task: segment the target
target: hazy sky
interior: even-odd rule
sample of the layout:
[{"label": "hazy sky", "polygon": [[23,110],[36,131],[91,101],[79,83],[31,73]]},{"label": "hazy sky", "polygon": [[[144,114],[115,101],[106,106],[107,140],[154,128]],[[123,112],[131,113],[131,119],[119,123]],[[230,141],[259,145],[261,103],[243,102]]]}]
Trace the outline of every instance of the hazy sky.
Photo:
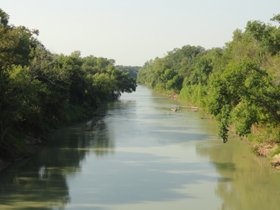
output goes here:
[{"label": "hazy sky", "polygon": [[168,50],[185,45],[200,45],[206,48],[223,47],[225,42],[230,41],[234,30],[238,28],[243,29],[248,20],[260,20],[266,22],[275,14],[280,13],[280,0],[0,0],[0,7],[10,15],[10,23],[17,25],[23,25],[40,31],[39,40],[50,50],[55,53],[63,53],[68,54],[73,51],[80,50],[84,56],[91,55],[100,56],[115,59],[117,64],[130,65],[143,65],[145,61],[158,56],[163,56]]}]

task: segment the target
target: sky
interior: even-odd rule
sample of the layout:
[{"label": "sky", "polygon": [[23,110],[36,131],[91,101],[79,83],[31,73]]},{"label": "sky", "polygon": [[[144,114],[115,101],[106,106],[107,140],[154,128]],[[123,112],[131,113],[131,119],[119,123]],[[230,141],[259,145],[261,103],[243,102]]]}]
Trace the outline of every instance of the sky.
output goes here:
[{"label": "sky", "polygon": [[31,29],[38,29],[40,33],[38,38],[51,52],[67,54],[77,50],[81,51],[82,56],[92,55],[114,59],[118,65],[142,65],[147,61],[156,57],[161,57],[174,48],[179,48],[185,45],[199,45],[207,49],[215,47],[222,47],[231,40],[233,31],[237,29],[244,29],[248,20],[259,20],[268,23],[273,15],[280,13],[280,0],[0,0],[0,6],[10,17],[10,24],[17,25],[23,25]]}]

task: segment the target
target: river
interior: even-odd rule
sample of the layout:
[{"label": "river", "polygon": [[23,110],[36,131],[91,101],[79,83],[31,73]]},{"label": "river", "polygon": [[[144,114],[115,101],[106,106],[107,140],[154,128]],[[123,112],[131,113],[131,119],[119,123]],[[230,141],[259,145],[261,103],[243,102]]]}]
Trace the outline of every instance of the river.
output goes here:
[{"label": "river", "polygon": [[56,131],[50,137],[50,144],[41,150],[30,159],[21,162],[0,174],[0,210],[55,210],[59,209],[70,210],[181,210],[185,209],[196,210],[276,210],[280,208],[279,200],[280,196],[280,173],[271,169],[267,161],[253,155],[248,146],[240,141],[230,141],[224,145],[216,136],[217,130],[215,123],[202,117],[200,113],[187,110],[181,110],[177,112],[171,112],[170,108],[176,106],[175,102],[155,94],[150,90],[142,86],[138,86],[137,91],[131,94],[123,94],[119,101],[112,103],[90,121]]}]

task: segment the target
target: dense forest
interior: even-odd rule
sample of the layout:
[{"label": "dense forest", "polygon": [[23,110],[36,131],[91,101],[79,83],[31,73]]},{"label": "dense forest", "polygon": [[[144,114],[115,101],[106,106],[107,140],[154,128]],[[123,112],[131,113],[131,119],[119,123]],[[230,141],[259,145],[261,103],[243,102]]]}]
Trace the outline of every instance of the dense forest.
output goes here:
[{"label": "dense forest", "polygon": [[74,52],[70,55],[59,55],[51,53],[37,40],[38,31],[29,29],[23,26],[14,26],[9,23],[9,16],[4,11],[0,9],[0,136],[0,159],[13,159],[24,154],[28,146],[42,141],[42,137],[51,130],[64,124],[76,121],[82,119],[88,118],[93,111],[107,102],[118,98],[122,92],[131,92],[135,90],[136,86],[136,80],[129,76],[129,72],[118,70],[114,64],[114,60],[92,56],[82,57],[78,51]]},{"label": "dense forest", "polygon": [[222,48],[205,49],[199,46],[185,46],[179,49],[175,49],[171,51],[163,58],[156,58],[145,63],[144,67],[140,70],[137,81],[159,91],[178,94],[180,98],[198,106],[207,112],[219,122],[219,134],[223,141],[227,143],[229,130],[230,132],[261,142],[267,141],[276,143],[280,143],[280,26],[280,15],[276,15],[270,20],[274,23],[268,24],[258,21],[249,21],[243,31],[238,29],[233,34],[233,39]]}]

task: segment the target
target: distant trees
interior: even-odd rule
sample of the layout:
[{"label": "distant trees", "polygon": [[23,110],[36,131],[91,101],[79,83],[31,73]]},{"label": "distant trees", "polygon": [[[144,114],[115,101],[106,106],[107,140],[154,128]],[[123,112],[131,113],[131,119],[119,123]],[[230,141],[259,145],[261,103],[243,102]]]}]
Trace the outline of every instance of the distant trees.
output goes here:
[{"label": "distant trees", "polygon": [[8,21],[9,17],[4,11],[0,9],[0,121],[0,158],[11,157],[16,157],[20,152],[25,150],[25,143],[27,138],[39,137],[46,132],[62,123],[68,122],[82,118],[104,102],[116,99],[123,92],[131,92],[135,90],[136,86],[136,81],[125,72],[116,69],[113,59],[99,58],[93,56],[81,57],[79,52],[74,52],[70,55],[59,55],[53,54],[46,49],[36,38],[37,31],[32,31],[22,26],[17,27],[10,25]]},{"label": "distant trees", "polygon": [[[187,99],[192,103],[198,104],[214,116],[219,121],[220,127],[220,135],[225,143],[228,138],[228,132],[231,127],[241,136],[250,134],[252,126],[257,126],[270,128],[274,129],[276,141],[280,141],[280,75],[280,27],[267,24],[257,21],[249,21],[243,33],[241,30],[236,30],[233,35],[233,40],[225,45],[226,47],[222,49],[217,48],[206,50],[200,47],[186,46],[180,49],[176,49],[170,52],[163,58],[157,58],[146,63],[139,73],[138,81],[156,89],[180,93],[180,97]],[[272,20],[280,23],[279,15],[275,15]]]},{"label": "distant trees", "polygon": [[144,66],[139,73],[138,82],[147,84],[149,86],[156,89],[167,90],[178,92],[181,90],[184,78],[190,74],[192,65],[197,57],[205,51],[202,47],[196,47],[187,45],[179,49],[174,49],[173,51],[169,52],[167,56],[163,58],[156,58],[148,62],[146,62]]},{"label": "distant trees", "polygon": [[130,77],[136,79],[137,79],[137,77],[139,70],[141,67],[139,66],[125,66],[120,65],[116,66],[117,70],[124,71],[122,72],[127,72]]}]

